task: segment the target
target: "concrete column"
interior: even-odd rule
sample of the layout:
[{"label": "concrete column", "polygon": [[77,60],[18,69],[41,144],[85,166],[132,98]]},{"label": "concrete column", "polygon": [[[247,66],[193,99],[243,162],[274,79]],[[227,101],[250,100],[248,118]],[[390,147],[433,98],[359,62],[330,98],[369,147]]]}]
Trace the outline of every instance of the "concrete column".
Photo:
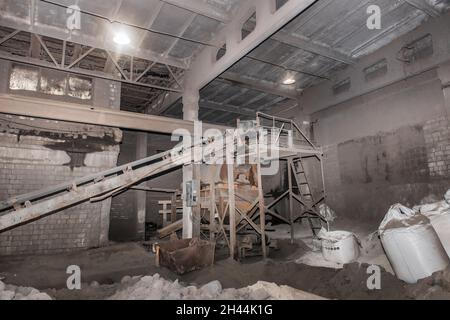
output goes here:
[{"label": "concrete column", "polygon": [[199,108],[199,103],[200,95],[198,90],[197,90],[190,89],[183,93],[182,101],[183,105],[183,119],[186,120],[192,121],[196,121],[198,120]]},{"label": "concrete column", "polygon": [[100,214],[100,231],[99,242],[99,246],[105,246],[108,244],[109,240],[110,215],[111,204],[112,202],[112,198],[108,198],[102,202]]},{"label": "concrete column", "polygon": [[447,63],[440,66],[438,70],[438,74],[442,84],[444,99],[446,110],[448,117],[450,117],[450,62],[447,62]]},{"label": "concrete column", "polygon": [[[146,192],[141,191],[137,191],[136,196],[137,223],[136,228],[136,238],[140,240],[144,240],[145,236],[146,209],[146,200],[147,196]],[[141,132],[137,134],[136,155],[136,159],[141,159],[147,157],[148,134]]]},{"label": "concrete column", "polygon": [[[183,239],[198,237],[200,234],[200,207],[187,207],[186,202],[186,184],[188,181],[200,179],[200,172],[198,163],[183,166]],[[200,95],[198,90],[186,90],[182,97],[183,105],[183,120],[196,121],[198,120],[199,104],[199,99]],[[191,141],[194,141],[193,136]]]},{"label": "concrete column", "polygon": [[[108,107],[115,110],[120,110],[121,86],[120,82],[105,80],[106,79],[95,78],[93,82],[93,90],[92,105],[100,107]],[[99,246],[106,246],[109,241],[110,215],[112,199],[110,198],[103,201],[101,206]],[[110,165],[113,167],[117,164],[117,158],[115,163]]]},{"label": "concrete column", "polygon": [[121,90],[121,83],[119,82],[107,80],[96,78],[93,85],[93,106],[106,108],[108,107],[115,110],[120,110]]},{"label": "concrete column", "polygon": [[9,61],[4,60],[0,60],[0,74],[4,75],[1,77],[0,78],[0,93],[8,93],[9,87],[9,81],[10,77],[9,76],[9,72],[11,64]]}]

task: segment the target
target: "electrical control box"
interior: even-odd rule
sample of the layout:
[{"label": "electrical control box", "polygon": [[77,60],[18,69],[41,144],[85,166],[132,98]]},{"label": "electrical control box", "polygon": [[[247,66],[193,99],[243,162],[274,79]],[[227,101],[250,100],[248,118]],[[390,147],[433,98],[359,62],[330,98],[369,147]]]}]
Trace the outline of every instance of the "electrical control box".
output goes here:
[{"label": "electrical control box", "polygon": [[200,181],[198,180],[192,180],[187,182],[186,183],[186,205],[189,207],[194,207],[198,205],[200,200],[199,198],[200,196]]}]

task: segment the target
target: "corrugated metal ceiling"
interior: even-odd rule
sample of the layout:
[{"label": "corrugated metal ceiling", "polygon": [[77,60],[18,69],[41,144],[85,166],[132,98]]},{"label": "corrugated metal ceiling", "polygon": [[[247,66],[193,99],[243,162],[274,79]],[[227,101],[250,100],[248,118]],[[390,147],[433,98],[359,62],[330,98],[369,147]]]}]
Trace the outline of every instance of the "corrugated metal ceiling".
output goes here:
[{"label": "corrugated metal ceiling", "polygon": [[[112,35],[117,27],[125,28],[134,45],[127,49],[119,49],[123,53],[146,59],[161,58],[166,63],[179,67],[188,67],[190,59],[205,45],[211,44],[214,40],[214,35],[239,7],[240,0],[190,0],[185,2],[178,0],[112,0],[106,1],[74,0],[0,0],[0,25],[38,33],[57,39],[63,39],[89,46],[100,46],[113,50],[111,43]],[[319,0],[305,12],[245,57],[229,70],[245,79],[256,80],[268,85],[278,85],[286,76],[287,72],[295,76],[296,82],[292,89],[301,90],[331,78],[334,72],[347,66],[341,58],[356,59],[377,50],[396,38],[412,30],[429,18],[429,13],[413,3],[421,2],[436,12],[444,12],[450,8],[450,0]],[[284,98],[243,87],[222,79],[217,79],[201,91],[201,117],[206,120],[215,120],[223,123],[235,119],[239,110],[266,110],[275,104],[283,103]],[[82,29],[71,33],[66,30],[66,7],[75,4],[82,9]],[[382,30],[369,30],[365,27],[367,16],[366,8],[369,4],[381,6],[383,21]],[[178,117],[181,113],[181,107],[179,102],[165,114]],[[188,3],[205,8],[202,12],[190,9]],[[232,110],[228,115],[226,110]]]}]

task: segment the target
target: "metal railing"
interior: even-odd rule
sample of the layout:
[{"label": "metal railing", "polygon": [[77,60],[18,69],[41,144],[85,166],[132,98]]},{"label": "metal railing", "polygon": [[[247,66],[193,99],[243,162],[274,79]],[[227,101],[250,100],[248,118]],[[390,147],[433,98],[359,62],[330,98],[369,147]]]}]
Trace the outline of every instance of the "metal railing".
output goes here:
[{"label": "metal railing", "polygon": [[[315,150],[318,150],[318,148],[304,133],[300,128],[293,120],[266,114],[259,112],[256,115],[258,125],[270,131],[275,131],[274,129],[279,130],[279,137],[280,139],[284,133],[288,138],[288,144],[290,139],[292,139],[292,143],[298,142],[302,142]],[[293,136],[289,139],[289,135]],[[299,137],[301,139],[295,139]]]}]

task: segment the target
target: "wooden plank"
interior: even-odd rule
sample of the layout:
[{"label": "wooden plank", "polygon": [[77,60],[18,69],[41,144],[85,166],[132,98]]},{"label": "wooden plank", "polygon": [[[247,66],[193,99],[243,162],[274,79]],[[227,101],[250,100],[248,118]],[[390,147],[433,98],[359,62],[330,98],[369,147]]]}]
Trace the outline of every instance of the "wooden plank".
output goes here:
[{"label": "wooden plank", "polygon": [[261,230],[246,214],[242,213],[239,209],[235,210],[240,214],[240,216],[250,224],[254,230],[260,234],[263,232]]},{"label": "wooden plank", "polygon": [[172,197],[171,204],[171,223],[172,223],[176,222],[177,218],[177,205],[176,196],[175,193]]},{"label": "wooden plank", "polygon": [[288,194],[289,190],[286,191],[271,203],[265,207],[270,208],[272,207],[276,204]]},{"label": "wooden plank", "polygon": [[182,220],[180,220],[167,226],[157,231],[158,235],[159,238],[163,238],[168,236],[175,232],[176,232],[182,229],[183,224]]},{"label": "wooden plank", "polygon": [[288,224],[289,224],[289,220],[278,214],[272,210],[267,208],[266,207],[266,212],[270,215],[279,219]]}]

